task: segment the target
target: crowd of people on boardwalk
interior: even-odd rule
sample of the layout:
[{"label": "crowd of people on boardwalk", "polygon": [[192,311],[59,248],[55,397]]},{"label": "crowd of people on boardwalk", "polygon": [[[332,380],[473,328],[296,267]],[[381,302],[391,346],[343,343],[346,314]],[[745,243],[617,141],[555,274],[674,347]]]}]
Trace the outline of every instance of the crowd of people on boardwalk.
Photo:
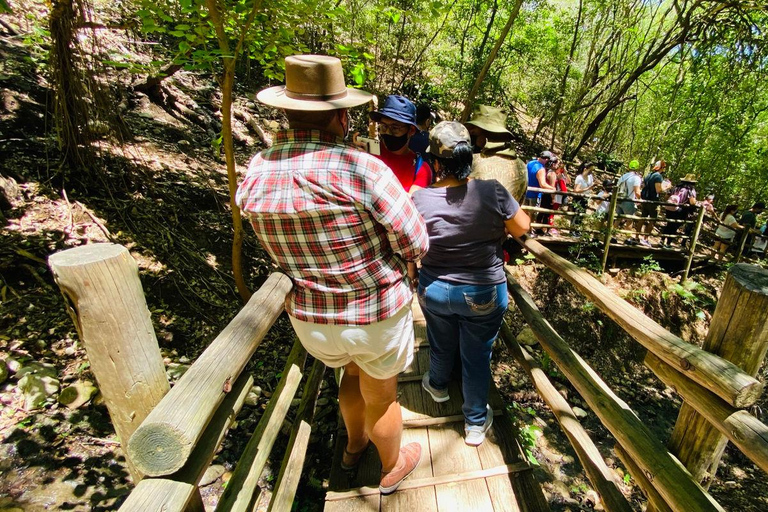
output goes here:
[{"label": "crowd of people on boardwalk", "polygon": [[[631,160],[623,174],[617,178],[612,176],[602,180],[600,192],[593,193],[598,184],[594,177],[597,166],[592,162],[581,163],[575,178],[570,209],[579,215],[573,216],[569,228],[571,236],[580,236],[578,229],[589,210],[593,211],[601,230],[605,227],[604,219],[609,209],[611,194],[616,190],[617,198],[615,227],[629,235],[623,240],[623,244],[653,247],[649,236],[660,237],[659,249],[674,249],[678,237],[690,238],[694,230],[697,207],[705,208],[705,225],[713,226],[715,258],[720,261],[736,239],[737,232],[757,228],[757,216],[765,210],[765,204],[759,200],[751,208],[739,213],[739,205],[731,204],[718,216],[714,206],[714,193],[708,193],[702,201],[698,199],[696,175],[689,173],[683,176],[675,186],[665,176],[668,166],[664,160],[657,160],[646,175],[642,176],[639,160]],[[528,162],[528,190],[524,205],[544,210],[536,216],[536,222],[551,227],[542,227],[533,230],[533,234],[560,235],[554,223],[555,212],[561,209],[566,196],[557,192],[566,192],[571,182],[564,164],[550,151],[543,151],[538,157]],[[748,236],[746,246],[757,255],[764,255],[766,248],[766,225],[765,220],[754,237]],[[684,225],[683,235],[678,234]],[[591,200],[595,206],[588,206]],[[614,236],[612,242],[619,242]]]},{"label": "crowd of people on boardwalk", "polygon": [[[285,85],[267,88],[256,95],[261,103],[284,111],[290,128],[277,132],[273,145],[252,158],[235,200],[275,265],[290,277],[294,286],[284,305],[292,325],[306,351],[330,367],[340,369],[339,404],[347,435],[341,466],[353,471],[372,442],[381,458],[380,493],[391,494],[420,463],[423,448],[416,442],[402,445],[402,419],[397,397],[397,378],[413,361],[414,341],[412,302],[414,292],[426,320],[431,362],[420,383],[434,402],[450,401],[448,385],[453,373],[460,373],[466,444],[482,445],[494,420],[488,402],[492,346],[500,330],[508,302],[504,264],[504,243],[528,233],[532,222],[517,200],[536,209],[538,222],[551,227],[553,213],[565,206],[571,181],[564,163],[548,150],[526,164],[511,147],[503,110],[479,105],[468,122],[442,121],[431,127],[435,119],[428,108],[418,108],[404,96],[389,95],[380,108],[368,114],[379,136],[377,141],[350,142],[351,120],[349,109],[371,102],[372,94],[346,86],[340,60],[329,56],[299,55],[285,58]],[[670,188],[662,176],[666,166],[660,161],[642,183],[635,160],[615,186],[624,188],[620,209],[629,216],[637,212],[631,198],[656,200]],[[574,209],[586,211],[595,185],[595,164],[584,163],[574,181]],[[672,192],[682,213],[696,203],[695,180],[688,176]],[[597,198],[599,211],[605,212],[614,181],[606,180]],[[642,219],[656,218],[656,208],[641,202]],[[652,232],[640,220],[639,244]],[[738,229],[734,219],[731,211],[722,221],[730,229]],[[579,229],[581,216],[574,216],[573,226]],[[753,213],[763,211],[758,203]]]}]

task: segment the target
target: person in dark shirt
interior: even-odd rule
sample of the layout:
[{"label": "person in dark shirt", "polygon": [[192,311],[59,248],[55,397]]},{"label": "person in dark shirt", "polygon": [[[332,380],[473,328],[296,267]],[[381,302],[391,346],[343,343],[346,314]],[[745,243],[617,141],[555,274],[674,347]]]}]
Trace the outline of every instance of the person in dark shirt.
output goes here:
[{"label": "person in dark shirt", "polygon": [[493,412],[487,402],[491,377],[490,362],[493,343],[499,332],[508,303],[502,248],[508,233],[519,237],[528,231],[531,221],[510,193],[495,179],[469,179],[473,158],[469,131],[458,122],[441,122],[430,133],[430,152],[435,158],[436,184],[413,193],[413,199],[426,224],[431,247],[423,258],[418,283],[418,299],[426,320],[430,352],[430,369],[424,374],[422,385],[436,403],[449,400],[448,385],[457,354],[461,354],[462,389],[466,444],[476,446],[482,443],[493,421]]},{"label": "person in dark shirt", "polygon": [[755,203],[751,209],[743,212],[741,216],[740,223],[741,225],[746,226],[753,228],[757,225],[757,216],[765,210],[765,203],[761,201]]},{"label": "person in dark shirt", "polygon": [[[660,195],[667,190],[664,184],[663,174],[666,170],[667,166],[665,160],[659,160],[655,164],[652,172],[644,179],[643,186],[641,193],[641,199],[648,201],[659,201]],[[639,213],[640,217],[646,217],[650,220],[641,220],[637,221],[636,229],[638,233],[636,238],[640,244],[650,247],[651,245],[648,239],[648,235],[653,232],[654,222],[658,215],[658,204],[641,203],[641,209]]]},{"label": "person in dark shirt", "polygon": [[[765,202],[759,201],[754,204],[752,208],[742,213],[739,223],[747,229],[754,229],[757,224],[757,216],[765,210]],[[750,247],[754,241],[754,236],[750,234],[747,238],[745,245],[745,247]]]}]

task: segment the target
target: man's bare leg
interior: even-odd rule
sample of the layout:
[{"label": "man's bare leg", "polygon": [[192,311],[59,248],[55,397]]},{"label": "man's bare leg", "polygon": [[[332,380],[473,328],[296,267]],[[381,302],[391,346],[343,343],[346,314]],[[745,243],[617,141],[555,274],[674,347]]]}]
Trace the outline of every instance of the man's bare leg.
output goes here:
[{"label": "man's bare leg", "polygon": [[382,472],[391,472],[398,463],[402,433],[402,417],[400,407],[396,400],[397,396],[397,375],[387,379],[375,379],[361,370],[359,374],[360,391],[365,402],[365,431],[377,448],[382,464]]},{"label": "man's bare leg", "polygon": [[348,435],[346,450],[349,453],[356,453],[365,448],[369,439],[365,429],[365,402],[361,393],[360,384],[360,368],[354,363],[349,363],[345,368],[344,374],[339,389],[339,405]]}]

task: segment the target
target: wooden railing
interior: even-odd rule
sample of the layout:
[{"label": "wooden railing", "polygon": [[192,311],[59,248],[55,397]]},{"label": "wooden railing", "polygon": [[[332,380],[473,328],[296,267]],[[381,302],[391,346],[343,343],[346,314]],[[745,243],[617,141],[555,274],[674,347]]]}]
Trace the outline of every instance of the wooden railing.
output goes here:
[{"label": "wooden railing", "polygon": [[[586,199],[588,204],[585,209],[556,210],[527,205],[522,207],[533,219],[532,228],[539,230],[556,229],[570,234],[574,232],[585,233],[602,242],[603,247],[601,261],[602,271],[606,269],[611,249],[619,246],[611,240],[616,234],[634,237],[641,234],[634,227],[635,222],[649,223],[653,226],[670,223],[680,226],[691,226],[690,234],[644,233],[651,236],[670,239],[679,242],[680,249],[665,249],[671,253],[683,254],[685,261],[683,281],[688,279],[694,259],[698,256],[702,258],[715,258],[716,252],[706,244],[702,244],[702,235],[706,235],[712,241],[716,239],[715,231],[722,223],[719,219],[707,214],[706,209],[699,205],[692,207],[693,214],[690,219],[669,219],[663,214],[665,210],[660,208],[659,216],[655,218],[616,213],[618,204],[625,201],[634,202],[639,209],[643,203],[659,206],[669,206],[670,202],[636,199],[618,198],[618,190],[616,186],[610,196],[602,197],[592,194],[554,191],[531,187],[527,190],[543,194]],[[731,251],[725,255],[723,261],[737,263],[750,254],[756,236],[762,235],[759,231],[752,229],[745,229],[733,240],[735,251]],[[609,205],[603,217],[598,218],[594,215],[596,208],[589,203],[593,200],[607,201]],[[553,216],[553,224],[538,222],[538,215]],[[597,219],[600,225],[599,230],[587,227],[590,219]],[[628,222],[631,229],[621,229],[620,224]],[[554,221],[559,218],[568,219],[568,223]]]},{"label": "wooden railing", "polygon": [[[54,254],[48,262],[67,301],[124,450],[136,487],[121,507],[121,511],[198,511],[204,509],[197,485],[251,388],[253,379],[242,371],[281,311],[292,284],[283,274],[274,273],[170,391],[139,279],[137,265],[124,247],[110,244],[94,244]],[[768,427],[746,412],[764,390],[755,376],[768,347],[768,272],[750,265],[734,265],[726,281],[703,349],[683,341],[616,295],[592,275],[530,239],[521,242],[532,255],[569,282],[649,351],[644,363],[685,401],[667,449],[545,320],[528,294],[517,284],[507,268],[509,292],[544,349],[616,439],[616,452],[655,509],[685,512],[723,510],[705,490],[707,477],[713,472],[728,439],[759,467],[768,472]],[[251,511],[259,492],[258,481],[303,376],[307,354],[298,341],[294,342],[279,384],[244,451],[218,505],[216,511]],[[501,335],[557,418],[608,511],[630,512],[631,508],[619,489],[618,481],[564,399],[556,391],[545,374],[504,328]],[[316,360],[307,378],[269,509],[288,512],[293,502],[306,452],[324,365]]]},{"label": "wooden railing", "polygon": [[[93,244],[57,253],[50,257],[49,264],[68,304],[122,445],[136,487],[121,507],[121,511],[202,511],[203,507],[197,485],[252,388],[253,379],[242,371],[283,309],[284,301],[292,286],[290,279],[283,274],[273,273],[243,308],[170,390],[139,278],[137,265],[124,247],[111,244]],[[256,485],[302,379],[307,354],[299,342],[295,340],[279,384],[259,422],[217,506],[216,511],[251,511],[260,490]],[[318,393],[325,366],[316,360],[307,378],[286,452],[268,510],[290,511],[307,448]]]},{"label": "wooden railing", "polygon": [[[561,337],[543,317],[529,295],[515,280],[507,267],[509,292],[543,348],[617,441],[616,452],[648,498],[652,509],[685,512],[723,509],[705,490],[728,440],[732,442],[761,469],[768,472],[768,427],[746,411],[762,394],[763,385],[754,378],[768,347],[768,271],[745,264],[734,265],[725,283],[703,349],[688,343],[667,331],[616,295],[589,273],[555,254],[536,241],[529,239],[523,242],[525,248],[539,260],[571,284],[648,350],[645,363],[663,382],[678,392],[684,401],[668,448],[655,438],[627,404],[617,397],[599,376]],[[570,407],[557,394],[545,375],[505,328],[501,335],[516,359],[526,370],[541,395],[550,406],[572,444],[596,490],[601,494],[607,510],[624,510],[624,504],[615,497],[615,483],[606,472],[604,463],[583,430],[578,428]]]}]

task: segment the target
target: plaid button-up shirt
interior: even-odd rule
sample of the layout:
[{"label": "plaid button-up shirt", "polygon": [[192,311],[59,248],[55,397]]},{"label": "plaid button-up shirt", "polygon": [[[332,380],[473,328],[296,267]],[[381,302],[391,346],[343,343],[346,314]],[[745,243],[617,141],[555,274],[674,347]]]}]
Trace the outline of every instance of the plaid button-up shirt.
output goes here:
[{"label": "plaid button-up shirt", "polygon": [[412,294],[406,281],[407,271],[406,262],[418,259],[428,251],[428,237],[424,221],[390,169],[377,159],[345,144],[341,138],[321,131],[287,130],[277,134],[274,145],[253,158],[236,197],[237,204],[248,217],[261,244],[278,266],[292,278],[295,288],[286,301],[286,312],[301,320],[323,324],[364,325],[387,319],[411,302]]}]

